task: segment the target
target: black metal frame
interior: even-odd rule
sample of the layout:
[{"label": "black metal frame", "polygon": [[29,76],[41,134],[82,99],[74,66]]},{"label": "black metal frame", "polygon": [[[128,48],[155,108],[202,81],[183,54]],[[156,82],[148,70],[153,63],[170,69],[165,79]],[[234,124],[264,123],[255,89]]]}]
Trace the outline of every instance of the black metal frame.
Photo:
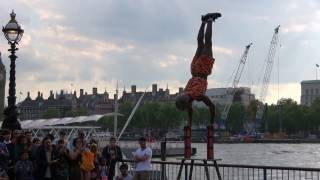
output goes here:
[{"label": "black metal frame", "polygon": [[[295,167],[273,166],[261,166],[253,165],[231,164],[218,164],[220,174],[221,173],[220,178],[216,170],[216,176],[218,179],[253,179],[251,180],[257,179],[261,179],[265,180],[272,179],[293,179],[297,180],[308,179],[320,179],[320,168],[311,168]],[[191,179],[192,175],[191,167],[197,167],[204,168],[204,172],[207,173],[206,168],[215,168],[215,165],[211,163],[206,164],[205,162],[189,162],[183,161],[185,162],[171,161],[153,161],[151,162],[153,165],[168,166],[176,166],[176,168],[170,167],[168,169],[176,169],[176,176],[173,177],[178,177],[180,169],[181,169],[180,173],[182,177],[182,169],[181,166],[190,167],[190,171],[187,167],[184,174],[185,179]],[[123,160],[123,162],[130,163],[134,163],[134,160]],[[205,177],[202,176],[198,178],[204,179],[209,175],[204,174]],[[167,177],[162,175],[161,180],[167,179]],[[165,172],[161,172],[162,174],[166,174]],[[212,177],[212,178],[217,179]]]}]

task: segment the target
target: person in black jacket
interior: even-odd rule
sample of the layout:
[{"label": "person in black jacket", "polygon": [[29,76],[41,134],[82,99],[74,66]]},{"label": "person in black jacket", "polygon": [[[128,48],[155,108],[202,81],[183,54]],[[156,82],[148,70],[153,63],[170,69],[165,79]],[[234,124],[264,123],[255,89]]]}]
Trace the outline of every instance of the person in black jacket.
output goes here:
[{"label": "person in black jacket", "polygon": [[49,180],[54,179],[54,164],[58,162],[58,160],[54,151],[53,146],[52,147],[50,136],[49,138],[48,136],[43,139],[42,144],[38,149],[36,155],[36,179],[39,180]]},{"label": "person in black jacket", "polygon": [[122,156],[122,152],[119,146],[116,145],[116,138],[111,136],[109,145],[103,148],[102,156],[107,160],[107,166],[109,167],[108,174],[108,180],[113,180],[113,178],[115,175],[115,168],[117,161],[121,161],[123,157]]}]

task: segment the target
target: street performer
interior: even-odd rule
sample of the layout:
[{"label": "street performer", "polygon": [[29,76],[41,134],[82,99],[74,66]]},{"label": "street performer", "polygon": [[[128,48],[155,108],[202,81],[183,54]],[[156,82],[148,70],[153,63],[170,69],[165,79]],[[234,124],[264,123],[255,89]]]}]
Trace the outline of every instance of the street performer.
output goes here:
[{"label": "street performer", "polygon": [[204,102],[209,108],[210,112],[210,125],[213,125],[214,121],[215,113],[215,105],[211,101],[205,94],[207,89],[207,76],[211,74],[213,65],[215,60],[213,57],[212,46],[212,24],[217,18],[221,17],[221,13],[209,13],[201,17],[202,22],[199,31],[197,39],[198,45],[196,52],[191,64],[191,70],[192,78],[188,82],[184,90],[184,93],[180,95],[176,98],[176,107],[181,110],[186,110],[188,113],[188,124],[187,126],[191,128],[192,124],[192,113],[193,111],[192,106],[192,102],[195,100]]}]

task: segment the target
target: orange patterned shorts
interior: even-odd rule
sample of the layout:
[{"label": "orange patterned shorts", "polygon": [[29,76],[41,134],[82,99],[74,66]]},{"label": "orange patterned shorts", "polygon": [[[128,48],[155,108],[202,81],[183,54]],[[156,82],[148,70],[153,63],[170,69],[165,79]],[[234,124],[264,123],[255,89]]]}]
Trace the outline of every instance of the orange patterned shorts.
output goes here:
[{"label": "orange patterned shorts", "polygon": [[198,100],[198,99],[200,96],[205,94],[207,89],[207,80],[204,79],[199,77],[192,77],[188,82],[185,88],[185,93],[192,97],[193,99]]},{"label": "orange patterned shorts", "polygon": [[193,58],[191,65],[191,74],[193,75],[198,74],[202,74],[207,76],[211,74],[213,66],[215,60],[211,56],[205,55],[200,55],[199,57],[195,58]]}]

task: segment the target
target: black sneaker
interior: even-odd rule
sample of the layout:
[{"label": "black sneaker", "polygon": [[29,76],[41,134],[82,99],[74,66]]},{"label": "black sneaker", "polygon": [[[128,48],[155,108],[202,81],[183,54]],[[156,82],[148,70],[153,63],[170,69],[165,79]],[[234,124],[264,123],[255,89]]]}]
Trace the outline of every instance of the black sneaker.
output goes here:
[{"label": "black sneaker", "polygon": [[221,14],[219,13],[209,13],[205,15],[203,19],[208,20],[208,19],[212,19],[214,22],[217,18],[221,17]]},{"label": "black sneaker", "polygon": [[203,22],[207,21],[206,16],[205,15],[201,15],[201,21]]}]

